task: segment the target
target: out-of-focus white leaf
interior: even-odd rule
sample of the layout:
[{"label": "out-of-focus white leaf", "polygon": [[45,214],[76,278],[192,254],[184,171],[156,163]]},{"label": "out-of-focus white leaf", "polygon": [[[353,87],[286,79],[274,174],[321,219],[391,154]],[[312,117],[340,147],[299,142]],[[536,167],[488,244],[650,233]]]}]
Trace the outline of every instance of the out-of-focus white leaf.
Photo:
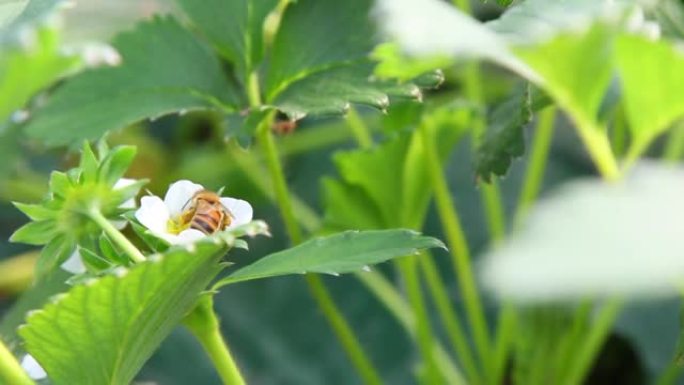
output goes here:
[{"label": "out-of-focus white leaf", "polygon": [[482,276],[485,284],[499,296],[521,301],[571,300],[585,297],[618,295],[630,297],[644,297],[676,295],[684,281],[684,169],[642,163],[623,183],[611,184],[595,179],[572,182],[538,204],[524,227],[507,242],[487,255],[482,266]]},{"label": "out-of-focus white leaf", "polygon": [[443,1],[437,0],[377,0],[376,16],[385,34],[397,40],[408,55],[423,56],[451,55],[456,58],[477,58],[490,60],[517,73],[526,78],[534,80],[539,78],[536,74],[510,51],[506,43],[501,37],[478,21],[461,12],[456,8]]}]

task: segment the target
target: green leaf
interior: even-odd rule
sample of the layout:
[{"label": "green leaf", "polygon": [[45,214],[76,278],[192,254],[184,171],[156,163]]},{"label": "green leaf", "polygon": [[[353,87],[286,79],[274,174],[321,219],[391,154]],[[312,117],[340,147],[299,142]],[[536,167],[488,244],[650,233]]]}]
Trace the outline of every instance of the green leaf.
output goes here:
[{"label": "green leaf", "polygon": [[[333,156],[342,180],[338,183],[327,180],[323,185],[326,211],[326,224],[329,229],[369,229],[387,227],[406,227],[417,228],[422,225],[431,193],[425,162],[424,146],[420,132],[414,131],[413,135],[400,135],[369,150],[356,150],[338,153]],[[472,112],[463,106],[445,105],[424,112],[419,124],[436,136],[439,146],[440,158],[444,159],[462,135]]]},{"label": "green leaf", "polygon": [[[450,67],[453,63],[453,59],[447,55],[437,55],[433,57],[419,58],[414,58],[404,55],[400,47],[397,43],[384,43],[377,46],[372,52],[371,57],[379,62],[375,69],[375,74],[383,78],[393,78],[402,81],[409,81],[431,72],[447,67]],[[443,74],[441,79],[443,82]]]},{"label": "green leaf", "polygon": [[[22,15],[13,23],[0,33],[0,122],[6,121],[11,114],[24,106],[34,94],[68,72],[74,70],[80,66],[81,62],[80,58],[74,55],[64,53],[60,46],[61,36],[54,23],[50,23],[37,16],[49,13],[57,2],[38,2],[34,1],[29,3]],[[31,44],[23,44],[20,39],[22,34],[31,38]],[[37,3],[46,3],[44,9],[38,10]]]},{"label": "green leaf", "polygon": [[23,293],[11,307],[3,315],[2,321],[0,324],[0,338],[9,343],[10,347],[15,351],[20,344],[20,339],[16,332],[19,325],[23,324],[27,313],[32,310],[42,307],[49,297],[61,292],[65,291],[69,288],[65,283],[70,274],[60,269],[55,269],[46,275],[37,279],[35,283]]},{"label": "green leaf", "polygon": [[273,106],[286,113],[290,119],[296,120],[308,115],[343,114],[351,103],[365,104],[383,110],[389,105],[391,96],[406,97],[416,99],[421,97],[420,89],[414,84],[401,84],[394,81],[373,79],[373,64],[368,58],[376,42],[374,39],[376,32],[371,19],[372,0],[354,0],[342,2],[331,0],[300,0],[286,8],[277,34],[273,42],[264,84],[264,101],[266,105]]},{"label": "green leaf", "polygon": [[673,43],[666,41],[650,41],[642,36],[620,36],[617,42],[616,54],[626,113],[629,121],[629,126],[635,142],[645,145],[669,128],[674,121],[684,115],[684,96],[681,91],[684,84],[684,56],[678,48]]},{"label": "green leaf", "polygon": [[492,175],[504,176],[511,164],[513,158],[522,156],[525,148],[524,128],[531,118],[531,98],[528,84],[515,89],[512,96],[494,108],[489,117],[488,129],[477,151],[475,168],[478,176],[486,182],[490,182]]},{"label": "green leaf", "polygon": [[237,102],[237,96],[223,74],[219,62],[208,49],[173,19],[169,17],[155,19],[139,24],[135,30],[118,35],[112,43],[122,56],[122,64],[117,67],[100,68],[87,71],[72,78],[56,91],[44,108],[38,110],[27,126],[27,133],[50,144],[64,144],[84,139],[96,139],[108,131],[121,128],[144,118],[153,118],[176,111],[213,108],[232,109]]},{"label": "green leaf", "polygon": [[373,64],[367,61],[363,61],[357,64],[349,64],[328,69],[324,71],[312,74],[300,80],[294,82],[270,103],[296,121],[307,114],[316,115],[344,114],[349,108],[351,102],[370,106],[382,110],[386,110],[390,103],[390,95],[419,100],[423,97],[418,86],[410,83],[400,84],[395,81],[387,80],[371,80],[373,72]]},{"label": "green leaf", "polygon": [[242,281],[292,274],[320,273],[337,275],[361,270],[370,265],[380,263],[396,257],[411,255],[422,249],[438,247],[444,247],[443,243],[434,238],[420,235],[414,231],[406,230],[373,230],[361,232],[350,231],[325,237],[315,238],[295,247],[269,255],[237,271],[216,283],[215,288]]},{"label": "green leaf", "polygon": [[25,341],[27,351],[34,356],[47,372],[54,385],[80,384],[128,385],[147,359],[195,303],[201,293],[220,269],[218,261],[225,252],[225,247],[211,242],[202,242],[195,245],[195,250],[176,248],[163,255],[137,265],[128,270],[119,270],[119,274],[107,276],[87,285],[75,286],[67,293],[28,317],[26,325],[19,330],[19,334]]},{"label": "green leaf", "polygon": [[265,100],[270,101],[290,84],[309,75],[346,62],[364,59],[372,48],[374,43],[372,39],[374,32],[369,16],[372,2],[367,0],[353,0],[342,2],[331,0],[300,0],[287,7],[282,18],[280,27],[274,40],[265,85]]},{"label": "green leaf", "polygon": [[43,220],[41,221],[29,222],[14,232],[10,238],[11,243],[12,242],[24,243],[34,245],[43,245],[49,242],[57,233],[56,221],[52,220]]},{"label": "green leaf", "polygon": [[177,0],[183,10],[190,18],[195,26],[208,38],[219,53],[235,65],[244,85],[248,74],[261,61],[264,51],[263,37],[264,33],[264,22],[268,14],[277,4],[278,0],[212,0],[199,2],[191,0]]},{"label": "green leaf", "polygon": [[363,188],[347,183],[327,177],[324,177],[322,181],[322,190],[325,212],[324,223],[327,231],[335,230],[339,231],[351,228],[366,229],[380,229],[384,227],[382,214],[376,204],[368,195]]},{"label": "green leaf", "polygon": [[598,111],[613,74],[612,33],[607,27],[600,25],[595,25],[589,31],[579,34],[567,34],[559,35],[549,41],[534,47],[520,48],[517,52],[543,79],[541,86],[552,96],[555,101],[569,113],[576,121],[585,122],[593,122],[597,120]]}]

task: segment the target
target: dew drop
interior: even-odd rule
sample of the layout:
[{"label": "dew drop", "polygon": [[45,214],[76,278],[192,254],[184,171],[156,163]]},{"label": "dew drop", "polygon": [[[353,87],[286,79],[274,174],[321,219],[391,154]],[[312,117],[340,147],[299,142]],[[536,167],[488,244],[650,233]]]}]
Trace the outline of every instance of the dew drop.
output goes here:
[{"label": "dew drop", "polygon": [[370,266],[366,265],[365,264],[362,268],[363,271],[366,272],[371,272],[371,270]]}]

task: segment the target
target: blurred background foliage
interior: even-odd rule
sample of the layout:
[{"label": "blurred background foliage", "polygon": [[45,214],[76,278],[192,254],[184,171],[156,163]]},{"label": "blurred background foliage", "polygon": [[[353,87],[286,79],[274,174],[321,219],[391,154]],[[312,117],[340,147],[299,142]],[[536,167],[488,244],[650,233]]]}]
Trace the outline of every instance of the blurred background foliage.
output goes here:
[{"label": "blurred background foliage", "polygon": [[[282,278],[242,283],[222,292],[215,300],[222,327],[247,378],[254,384],[340,385],[361,383],[299,277]],[[187,178],[215,190],[224,185],[229,195],[246,199],[255,207],[255,216],[272,224],[273,238],[251,241],[251,251],[234,256],[238,264],[287,247],[288,242],[268,187],[268,176],[258,150],[246,151],[234,142],[225,144],[223,122],[210,112],[168,116],[135,124],[109,136],[110,144],[135,144],[139,151],[129,177],[150,179],[149,191],[159,196],[171,182]],[[66,169],[77,161],[69,148],[46,148],[37,142],[12,134],[12,127],[5,127],[0,146],[0,257],[7,262],[0,262],[0,311],[7,314],[30,279],[31,247],[7,242],[9,235],[27,219],[9,203],[13,201],[36,201],[46,192],[48,173],[54,169]],[[631,304],[617,322],[617,326],[586,384],[647,384],[669,364],[676,345],[679,328],[679,300]],[[294,132],[280,135],[277,140],[284,157],[287,181],[295,195],[321,217],[324,212],[322,191],[325,178],[340,178],[335,165],[335,154],[358,147],[348,120],[337,118],[308,118],[300,121]],[[415,359],[410,338],[380,304],[352,276],[326,277],[325,281],[388,384],[410,384],[415,381],[409,374]],[[92,0],[80,2],[65,13],[64,43],[109,39],[118,31],[129,29],[136,21],[158,12],[177,12],[166,1]],[[197,342],[181,327],[169,337],[145,367],[139,378],[166,385],[221,383]],[[475,258],[485,248],[489,239],[468,140],[461,140],[446,157],[447,179]],[[425,104],[412,101],[392,104],[385,113],[359,107],[357,112],[379,142],[391,140],[414,128],[420,112],[462,96],[463,84],[459,82],[464,66],[447,69],[443,86],[424,95]],[[569,122],[559,117],[543,184],[542,193],[565,181],[595,172]],[[507,214],[514,212],[529,154],[516,159],[500,184]],[[517,84],[512,75],[485,65],[485,98],[494,101],[503,99]],[[682,37],[682,5],[675,1],[664,1],[659,16],[668,22],[663,32]],[[26,2],[7,0],[0,2],[0,21],[10,20]],[[503,9],[490,2],[476,5],[476,15],[483,20],[496,18]],[[439,221],[431,208],[425,227],[425,233],[441,238]],[[457,309],[460,305],[458,287],[451,274],[443,274]],[[434,252],[443,272],[450,271],[445,252]],[[529,145],[533,123],[526,126],[524,140]],[[22,259],[9,262],[9,258],[27,252]],[[317,228],[316,217],[303,219]],[[494,302],[490,301],[488,308],[494,316]],[[655,146],[654,155],[662,152],[662,146]],[[381,267],[392,276],[391,266]],[[7,317],[4,322],[18,322]]]}]

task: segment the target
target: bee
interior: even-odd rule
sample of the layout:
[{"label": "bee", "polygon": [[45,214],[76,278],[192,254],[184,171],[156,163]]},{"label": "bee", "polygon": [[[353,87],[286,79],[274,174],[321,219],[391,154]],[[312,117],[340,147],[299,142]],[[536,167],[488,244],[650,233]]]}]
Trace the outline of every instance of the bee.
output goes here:
[{"label": "bee", "polygon": [[224,206],[220,201],[220,197],[217,193],[207,190],[199,190],[185,205],[181,217],[182,223],[190,223],[189,227],[200,231],[208,235],[221,231],[231,224],[233,216],[229,209]]}]

